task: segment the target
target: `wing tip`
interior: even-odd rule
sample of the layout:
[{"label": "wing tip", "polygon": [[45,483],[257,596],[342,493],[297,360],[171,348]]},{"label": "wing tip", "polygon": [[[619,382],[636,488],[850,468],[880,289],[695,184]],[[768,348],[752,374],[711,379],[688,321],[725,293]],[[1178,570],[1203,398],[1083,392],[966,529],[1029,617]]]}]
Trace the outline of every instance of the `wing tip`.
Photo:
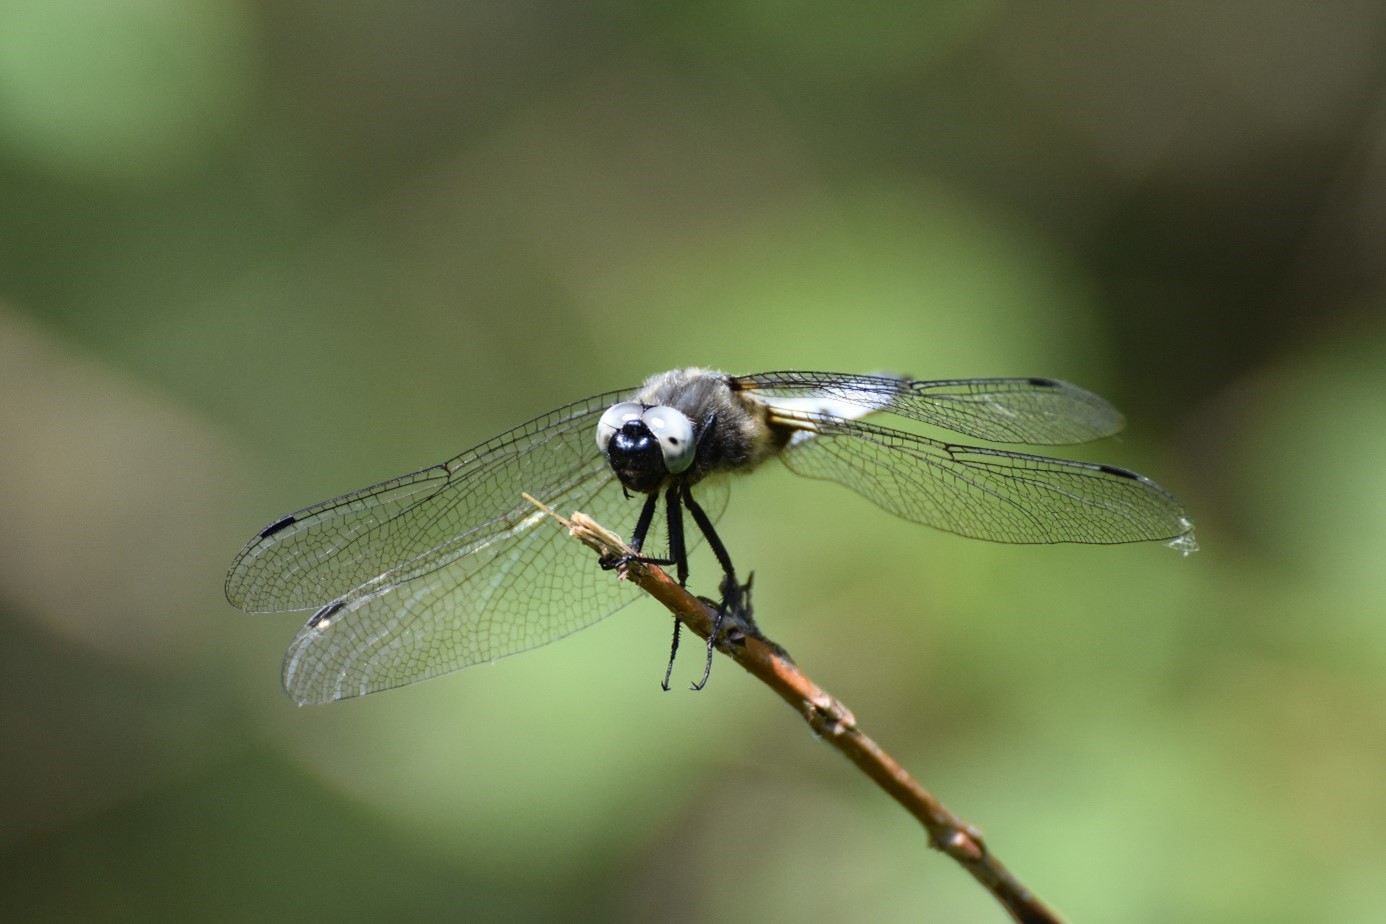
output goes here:
[{"label": "wing tip", "polygon": [[1200,547],[1194,536],[1194,529],[1192,521],[1186,516],[1180,516],[1178,521],[1181,531],[1177,536],[1167,541],[1165,545],[1181,554],[1185,558],[1197,551]]}]

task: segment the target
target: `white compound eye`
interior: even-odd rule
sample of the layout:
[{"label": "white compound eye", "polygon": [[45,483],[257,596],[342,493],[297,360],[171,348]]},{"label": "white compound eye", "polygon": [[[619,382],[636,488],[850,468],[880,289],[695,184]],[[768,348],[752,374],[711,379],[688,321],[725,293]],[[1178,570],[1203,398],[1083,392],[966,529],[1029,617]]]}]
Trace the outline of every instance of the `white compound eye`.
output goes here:
[{"label": "white compound eye", "polygon": [[657,406],[645,410],[641,416],[652,434],[659,442],[666,467],[670,474],[678,474],[689,468],[693,461],[696,447],[694,442],[692,425],[688,418],[678,410],[665,406]]},{"label": "white compound eye", "polygon": [[641,405],[633,402],[624,402],[613,405],[605,411],[599,420],[595,435],[598,448],[603,454],[607,453],[610,441],[615,432],[621,428],[626,422],[640,418],[642,411]]}]

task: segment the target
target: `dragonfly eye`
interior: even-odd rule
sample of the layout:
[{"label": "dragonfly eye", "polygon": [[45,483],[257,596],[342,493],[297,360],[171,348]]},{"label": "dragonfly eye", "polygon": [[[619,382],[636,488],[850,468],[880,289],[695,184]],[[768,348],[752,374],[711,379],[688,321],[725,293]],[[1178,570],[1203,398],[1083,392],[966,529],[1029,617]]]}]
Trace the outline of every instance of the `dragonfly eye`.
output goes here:
[{"label": "dragonfly eye", "polygon": [[605,411],[598,422],[595,435],[598,448],[603,454],[607,454],[611,439],[615,432],[621,429],[627,421],[640,419],[642,414],[642,407],[638,403],[630,402],[622,402],[612,406]]},{"label": "dragonfly eye", "polygon": [[645,410],[641,417],[659,443],[668,473],[677,474],[688,469],[692,464],[696,449],[691,422],[684,414],[673,408],[665,406],[657,406]]}]

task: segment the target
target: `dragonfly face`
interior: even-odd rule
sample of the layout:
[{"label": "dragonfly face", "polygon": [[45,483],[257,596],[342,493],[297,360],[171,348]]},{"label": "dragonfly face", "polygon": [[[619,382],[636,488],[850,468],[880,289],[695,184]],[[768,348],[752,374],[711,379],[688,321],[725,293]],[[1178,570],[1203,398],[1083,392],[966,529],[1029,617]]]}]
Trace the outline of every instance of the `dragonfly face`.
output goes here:
[{"label": "dragonfly face", "polygon": [[597,424],[596,435],[598,448],[604,453],[622,485],[633,492],[649,493],[658,489],[672,476],[684,473],[694,460],[697,447],[691,421],[679,411],[668,407],[646,407],[634,402],[622,402],[609,409]]},{"label": "dragonfly face", "polygon": [[[728,475],[752,470],[773,456],[800,475],[841,482],[897,516],[968,537],[1015,543],[1119,543],[1162,539],[1188,552],[1194,548],[1188,514],[1175,498],[1148,478],[1116,467],[955,443],[873,424],[867,415],[892,415],[991,443],[1077,444],[1113,434],[1124,424],[1116,410],[1096,395],[1059,381],[1027,378],[917,381],[901,377],[795,371],[733,376],[695,367],[653,376],[639,388],[608,393],[567,405],[437,465],[280,517],[251,539],[232,564],[225,583],[229,602],[247,612],[315,610],[285,656],[284,685],[297,702],[322,702],[394,687],[548,643],[602,619],[634,598],[630,589],[599,570],[586,552],[522,498],[525,492],[558,509],[581,510],[609,526],[630,529],[633,547],[678,565],[680,581],[687,577],[687,552],[706,538],[731,579],[730,558],[712,528],[726,505]],[[684,511],[698,527],[684,537]]]}]

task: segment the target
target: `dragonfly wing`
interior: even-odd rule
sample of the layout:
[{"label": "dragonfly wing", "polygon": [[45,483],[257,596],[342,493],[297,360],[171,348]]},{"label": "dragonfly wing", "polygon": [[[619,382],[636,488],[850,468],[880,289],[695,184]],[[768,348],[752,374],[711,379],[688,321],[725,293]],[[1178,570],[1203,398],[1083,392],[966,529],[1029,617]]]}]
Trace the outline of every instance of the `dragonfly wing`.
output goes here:
[{"label": "dragonfly wing", "polygon": [[[473,539],[466,551],[440,566],[404,579],[393,573],[378,585],[366,584],[324,608],[295,636],[284,661],[283,680],[286,691],[299,703],[324,702],[404,685],[477,663],[538,647],[599,621],[635,597],[610,574],[603,573],[591,552],[571,538],[561,524],[529,505],[529,511],[502,531],[491,530]],[[625,498],[605,465],[566,489],[550,493],[545,500],[563,510],[581,509],[609,523],[618,513],[630,518],[639,506]]]},{"label": "dragonfly wing", "polygon": [[1174,497],[1148,478],[1116,467],[985,448],[954,445],[853,420],[821,418],[812,437],[794,442],[780,457],[797,474],[841,482],[887,510],[905,519],[968,537],[1010,543],[1119,543],[1179,538],[1192,530],[1187,511]]},{"label": "dragonfly wing", "polygon": [[[503,533],[490,533],[472,549],[439,568],[407,580],[388,581],[381,591],[367,585],[326,607],[299,632],[287,652],[283,669],[284,688],[297,703],[318,703],[375,692],[545,645],[597,622],[638,597],[631,587],[601,569],[590,550],[570,537],[560,523],[531,507]],[[592,474],[545,498],[562,513],[580,510],[605,525],[633,522],[643,499],[625,497],[604,459]],[[714,483],[699,491],[700,502],[714,519],[726,508],[726,485]],[[651,532],[651,551],[667,544],[666,525],[657,523]],[[695,530],[688,535],[690,549],[702,540]]]},{"label": "dragonfly wing", "polygon": [[[522,497],[526,492],[565,514],[579,509],[617,531],[631,529],[644,497],[627,497],[596,445],[593,433],[600,414],[628,392],[612,392],[573,404],[521,426],[447,462],[309,508],[274,522],[249,542],[230,567],[226,588],[232,604],[251,612],[318,608],[288,648],[283,671],[284,688],[299,703],[324,702],[407,684],[459,668],[541,646],[601,620],[635,597],[628,587],[602,571],[591,552],[568,536],[565,530]],[[715,480],[697,487],[697,497],[714,519],[726,508],[727,488]],[[646,542],[646,554],[659,557],[667,546],[667,518],[657,517]],[[695,529],[687,534],[690,549],[702,539]]]},{"label": "dragonfly wing", "polygon": [[1059,380],[1032,378],[1003,378],[921,381],[896,376],[809,372],[770,372],[734,378],[735,386],[774,406],[789,398],[789,409],[808,410],[850,419],[874,412],[890,413],[975,438],[1002,443],[1048,445],[1081,443],[1112,435],[1124,426],[1123,416],[1102,397]]},{"label": "dragonfly wing", "polygon": [[377,590],[476,551],[492,539],[501,537],[534,510],[520,495],[525,491],[542,500],[582,479],[595,477],[601,457],[593,439],[597,418],[622,392],[613,392],[570,405],[514,429],[444,463],[306,508],[269,525],[247,544],[232,563],[226,579],[225,592],[231,604],[247,612],[272,612],[318,608],[368,584]]}]

